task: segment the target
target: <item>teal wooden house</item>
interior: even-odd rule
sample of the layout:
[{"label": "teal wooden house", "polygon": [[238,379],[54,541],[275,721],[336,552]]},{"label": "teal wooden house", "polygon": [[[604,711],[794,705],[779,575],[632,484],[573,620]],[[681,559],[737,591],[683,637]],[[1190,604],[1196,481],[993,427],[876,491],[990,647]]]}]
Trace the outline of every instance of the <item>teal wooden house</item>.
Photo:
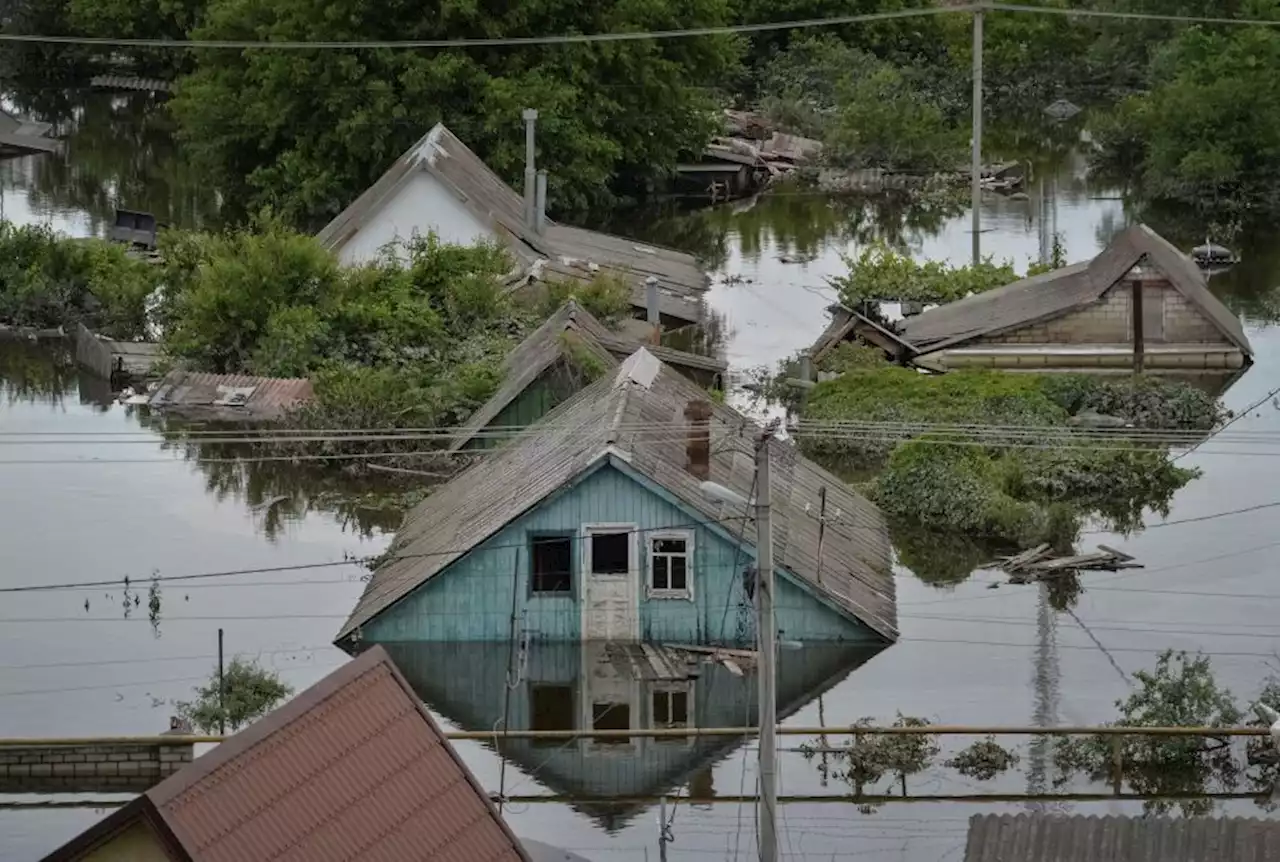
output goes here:
[{"label": "teal wooden house", "polygon": [[[518,676],[512,684],[512,650],[507,643],[391,643],[384,646],[415,691],[431,710],[463,730],[488,731],[499,725],[514,731],[629,730],[755,726],[758,712],[757,676],[747,661],[740,666],[661,645],[625,648],[616,644],[532,643],[519,653]],[[687,785],[691,796],[715,796],[713,768],[745,743],[741,736],[663,737],[634,735],[589,739],[505,739],[500,752],[554,792],[574,799],[568,804],[610,832],[629,826],[652,805],[637,801],[655,797]],[[876,647],[831,643],[778,651],[777,714],[780,722],[798,713],[848,677],[880,650]],[[738,792],[739,782],[731,778],[721,792]]]},{"label": "teal wooden house", "polygon": [[[697,644],[744,644],[754,642],[755,507],[724,501],[732,495],[706,493],[711,482],[748,500],[754,493],[754,447],[759,428],[738,412],[709,401],[707,392],[641,349],[516,438],[440,488],[411,512],[336,640],[349,649],[361,642],[424,641],[503,641],[520,634],[536,641],[640,641]],[[888,643],[897,638],[895,599],[886,522],[877,508],[782,440],[770,444],[776,574],[775,603],[779,637],[802,642]]]}]

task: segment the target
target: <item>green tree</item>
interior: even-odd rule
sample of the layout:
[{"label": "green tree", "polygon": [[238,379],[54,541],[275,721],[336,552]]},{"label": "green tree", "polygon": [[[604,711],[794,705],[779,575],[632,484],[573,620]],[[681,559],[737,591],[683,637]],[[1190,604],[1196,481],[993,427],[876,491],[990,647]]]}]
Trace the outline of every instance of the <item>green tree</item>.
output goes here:
[{"label": "green tree", "polygon": [[[1150,91],[1127,98],[1100,124],[1098,136],[1105,162],[1120,169],[1138,172],[1142,192],[1152,197],[1218,208],[1276,207],[1280,202],[1280,104],[1274,97],[1274,80],[1280,73],[1280,33],[1269,27],[1237,27],[1225,32],[1192,26],[1160,49],[1151,63]],[[1252,14],[1275,17],[1278,4],[1261,2]]]},{"label": "green tree", "polygon": [[187,721],[197,731],[208,734],[219,732],[224,724],[228,732],[234,732],[265,715],[293,694],[293,689],[281,681],[275,672],[261,668],[257,662],[235,657],[225,669],[221,685],[216,667],[207,682],[195,689],[195,698],[190,701],[180,701],[175,704],[179,717]]},{"label": "green tree", "polygon": [[[199,54],[196,71],[182,80],[173,106],[189,149],[219,187],[252,211],[266,204],[293,224],[312,229],[339,211],[435,122],[443,121],[509,182],[523,173],[522,107],[539,109],[539,159],[550,172],[549,201],[561,211],[614,198],[624,178],[646,179],[673,169],[680,152],[700,150],[718,125],[714,89],[735,71],[741,43],[730,36],[689,39],[420,51],[405,50],[212,52]],[[378,4],[349,0],[326,2],[321,15],[307,0],[212,0],[195,35],[201,38],[367,40],[515,38],[574,32],[594,33],[724,25],[732,20],[729,0],[610,0],[587,5],[551,0],[517,4],[447,0],[426,7],[401,0]]]}]

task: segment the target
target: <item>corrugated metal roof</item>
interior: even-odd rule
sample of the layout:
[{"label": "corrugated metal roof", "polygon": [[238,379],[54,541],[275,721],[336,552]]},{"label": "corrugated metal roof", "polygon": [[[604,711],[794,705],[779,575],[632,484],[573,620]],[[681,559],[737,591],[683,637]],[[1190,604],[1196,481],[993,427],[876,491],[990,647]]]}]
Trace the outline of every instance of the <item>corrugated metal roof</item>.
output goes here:
[{"label": "corrugated metal roof", "polygon": [[[602,378],[555,409],[545,419],[440,488],[408,514],[393,544],[394,555],[375,572],[337,639],[342,640],[569,481],[608,457],[624,458],[626,466],[665,489],[691,509],[713,522],[742,515],[704,497],[699,480],[686,470],[687,421],[682,413],[690,401],[707,401],[706,392],[641,349],[613,374]],[[888,640],[897,637],[895,597],[887,527],[879,509],[803,456],[788,442],[771,442],[774,471],[774,538],[777,563]],[[711,479],[749,499],[754,483],[753,437],[760,430],[750,419],[726,406],[713,403]],[[828,511],[841,513],[838,519],[829,519],[820,545],[817,511],[825,487]],[[753,526],[745,526],[744,542],[754,544]]]},{"label": "corrugated metal roof", "polygon": [[374,647],[146,793],[194,862],[308,862],[433,860],[437,862],[528,862],[528,857],[383,649]]},{"label": "corrugated metal roof", "polygon": [[501,180],[479,157],[442,124],[438,124],[407,151],[377,181],[317,234],[317,241],[336,252],[369,221],[416,170],[426,170],[444,184],[502,239],[517,262],[528,272],[538,268],[563,278],[589,280],[596,268],[623,277],[633,288],[633,305],[645,308],[644,280],[650,276],[658,278],[663,294],[663,313],[684,320],[701,320],[700,297],[709,287],[708,278],[693,256],[671,249],[653,246],[602,233],[563,225],[548,220],[543,234],[535,231],[525,222],[523,197]]},{"label": "corrugated metal roof", "polygon": [[[571,299],[515,348],[504,361],[503,381],[493,396],[476,410],[459,429],[449,450],[456,451],[466,444],[558,360],[564,355],[567,347],[562,338],[566,333],[576,336],[578,344],[608,367],[616,367],[619,359],[628,356],[641,346],[638,342],[610,331],[605,325]],[[726,364],[722,361],[660,346],[648,347],[655,356],[676,367],[718,373],[725,372]]]},{"label": "corrugated metal roof", "polygon": [[964,862],[1272,862],[1280,859],[1280,821],[1239,818],[1148,818],[1040,815],[1023,814],[1017,815],[976,815],[971,819]]},{"label": "corrugated metal roof", "polygon": [[281,418],[289,408],[310,401],[314,396],[311,382],[306,379],[266,378],[241,375],[224,375],[174,370],[165,375],[150,396],[149,407],[182,415],[195,415],[228,420],[269,420]]},{"label": "corrugated metal roof", "polygon": [[1226,337],[1247,355],[1253,354],[1239,319],[1208,290],[1204,275],[1187,256],[1148,227],[1140,224],[1125,229],[1092,261],[1076,264],[937,307],[905,321],[901,328],[902,336],[922,353],[935,352],[977,337],[992,335],[1058,316],[1093,303],[1145,259],[1169,279],[1169,283],[1218,326]]}]

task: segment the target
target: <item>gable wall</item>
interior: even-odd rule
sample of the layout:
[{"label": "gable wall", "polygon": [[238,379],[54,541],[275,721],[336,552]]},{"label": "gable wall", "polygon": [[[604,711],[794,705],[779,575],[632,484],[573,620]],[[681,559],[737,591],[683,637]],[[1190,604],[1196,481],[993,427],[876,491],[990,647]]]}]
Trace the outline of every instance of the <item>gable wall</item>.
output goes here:
[{"label": "gable wall", "polygon": [[354,265],[374,260],[383,246],[397,239],[409,239],[416,233],[424,236],[434,230],[443,242],[464,245],[470,245],[482,240],[493,241],[495,237],[489,226],[472,214],[455,195],[425,170],[416,170],[392,195],[379,206],[379,210],[337,251],[343,265]]},{"label": "gable wall", "polygon": [[[744,592],[741,571],[753,561],[754,548],[741,549],[705,525],[688,526],[707,519],[675,506],[619,470],[607,466],[508,525],[362,628],[362,637],[369,642],[410,641],[502,641],[510,637],[514,576],[516,609],[522,629],[534,640],[579,640],[581,635],[581,541],[574,542],[574,589],[571,595],[534,595],[529,592],[529,542],[537,533],[578,533],[584,523],[630,524],[641,530],[684,528],[694,532],[693,600],[647,598],[648,562],[640,541],[638,588],[640,639],[689,643],[737,643],[754,637],[754,605]],[[789,640],[878,642],[877,635],[825,605],[782,576],[776,580],[775,599],[778,627]]]},{"label": "gable wall", "polygon": [[[1086,308],[1015,330],[977,340],[973,344],[1132,344],[1131,282],[1123,282],[1107,290],[1099,302]],[[1147,282],[1144,291],[1144,314],[1149,323],[1145,339],[1147,343],[1185,343],[1224,344],[1229,343],[1214,323],[1164,281]],[[1152,314],[1158,314],[1163,327],[1163,339],[1156,330]],[[1155,308],[1162,304],[1162,310],[1158,313]]]}]

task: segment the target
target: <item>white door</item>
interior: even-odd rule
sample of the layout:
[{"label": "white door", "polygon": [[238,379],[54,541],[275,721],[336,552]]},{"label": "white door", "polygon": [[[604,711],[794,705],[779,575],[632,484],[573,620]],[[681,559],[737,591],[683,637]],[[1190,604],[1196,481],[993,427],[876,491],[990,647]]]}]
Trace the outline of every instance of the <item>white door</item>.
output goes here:
[{"label": "white door", "polygon": [[[582,669],[580,690],[582,694],[580,726],[594,730],[635,730],[641,726],[640,701],[640,683],[637,678],[624,674],[610,661],[606,644],[598,642],[584,642],[582,646]],[[632,753],[638,740],[634,737],[590,738],[587,746],[601,753],[617,752]]]},{"label": "white door", "polygon": [[582,562],[583,606],[582,632],[584,640],[639,640],[639,581],[636,531],[633,525],[608,524],[584,526]]}]

